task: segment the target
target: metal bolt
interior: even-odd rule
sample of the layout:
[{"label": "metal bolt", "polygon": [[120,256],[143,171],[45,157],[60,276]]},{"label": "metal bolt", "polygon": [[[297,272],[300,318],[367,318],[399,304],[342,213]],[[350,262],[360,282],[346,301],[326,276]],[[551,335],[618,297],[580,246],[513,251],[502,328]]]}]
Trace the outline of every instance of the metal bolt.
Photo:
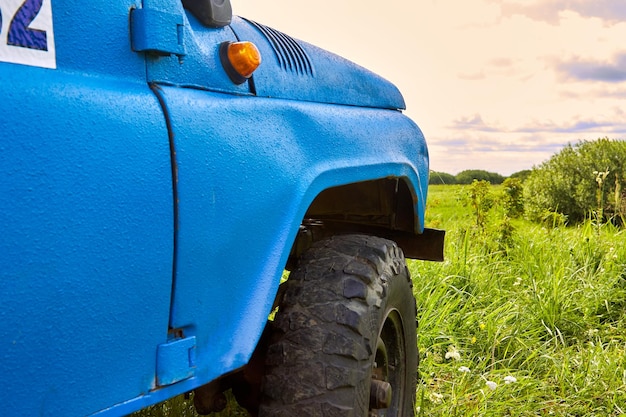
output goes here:
[{"label": "metal bolt", "polygon": [[371,380],[370,395],[370,409],[384,409],[388,408],[391,404],[392,396],[392,388],[390,384],[385,381],[375,380]]}]

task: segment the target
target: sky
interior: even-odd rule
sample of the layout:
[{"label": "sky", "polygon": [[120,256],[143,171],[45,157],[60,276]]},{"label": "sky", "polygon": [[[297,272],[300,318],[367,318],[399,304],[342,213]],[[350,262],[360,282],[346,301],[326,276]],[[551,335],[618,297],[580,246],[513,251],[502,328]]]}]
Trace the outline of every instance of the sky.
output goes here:
[{"label": "sky", "polygon": [[540,165],[569,143],[600,138],[626,139],[626,12],[626,0],[326,0],[308,1],[286,0],[231,0],[234,14],[246,17],[343,56],[383,76],[399,87],[407,104],[406,114],[420,126],[428,142],[431,170],[454,174],[467,169],[481,169],[506,175]]}]

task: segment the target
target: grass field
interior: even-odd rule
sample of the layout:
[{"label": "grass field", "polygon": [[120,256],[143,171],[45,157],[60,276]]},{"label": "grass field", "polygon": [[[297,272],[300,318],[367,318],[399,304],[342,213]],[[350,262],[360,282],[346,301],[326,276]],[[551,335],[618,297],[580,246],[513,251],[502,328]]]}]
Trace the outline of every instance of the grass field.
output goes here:
[{"label": "grass field", "polygon": [[[430,186],[427,226],[447,229],[446,261],[442,263],[409,261],[418,303],[420,364],[421,381],[418,385],[416,416],[626,416],[626,233],[610,225],[597,225],[590,222],[580,226],[564,227],[556,223],[546,226],[532,224],[520,219],[509,220],[497,203],[477,226],[477,213],[468,202],[468,186]],[[194,416],[188,401],[178,400],[141,412],[141,416]],[[246,415],[233,404],[220,417]],[[492,186],[489,192],[496,196],[501,190]]]},{"label": "grass field", "polygon": [[446,261],[440,264],[419,262],[410,262],[419,308],[419,346],[422,356],[420,370],[422,379],[417,392],[418,416],[626,416],[626,234],[610,225],[595,225],[591,222],[575,227],[544,227],[519,220],[509,221],[497,209],[492,209],[484,226],[477,227],[472,209],[465,204],[467,189],[460,186],[431,186],[426,224],[447,229]]}]

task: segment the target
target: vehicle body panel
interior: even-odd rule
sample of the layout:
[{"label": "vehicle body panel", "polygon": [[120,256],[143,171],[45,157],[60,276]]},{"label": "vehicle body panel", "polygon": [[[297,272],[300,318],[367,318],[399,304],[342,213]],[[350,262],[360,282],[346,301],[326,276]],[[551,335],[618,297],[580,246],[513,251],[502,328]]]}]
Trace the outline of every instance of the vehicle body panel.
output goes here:
[{"label": "vehicle body panel", "polygon": [[[305,214],[318,195],[332,187],[394,177],[408,184],[413,230],[401,230],[410,234],[423,232],[428,170],[427,147],[420,129],[399,111],[405,103],[393,84],[335,55],[293,39],[309,61],[310,70],[288,69],[275,45],[267,27],[234,17],[231,27],[205,28],[175,0],[118,0],[83,2],[76,0],[42,0],[53,18],[46,30],[55,65],[7,63],[0,44],[0,211],[2,215],[0,318],[0,373],[6,381],[0,396],[2,415],[123,415],[191,390],[245,365],[255,349],[277,293],[279,282]],[[250,81],[235,86],[220,65],[218,50],[223,41],[254,40],[266,60]],[[2,42],[18,8],[39,3],[0,0]]]},{"label": "vehicle body panel", "polygon": [[[306,211],[317,194],[330,187],[385,177],[406,178],[412,185],[427,180],[419,175],[427,164],[426,146],[420,131],[410,120],[397,111],[337,106],[279,100],[238,97],[202,91],[185,91],[170,87],[162,87],[172,124],[178,169],[179,221],[177,252],[177,275],[171,327],[184,329],[198,339],[196,375],[206,375],[209,379],[245,364],[252,353],[270,310],[295,235]],[[419,206],[424,201],[419,187],[414,190]],[[212,355],[219,357],[219,362],[204,361]]]},{"label": "vehicle body panel", "polygon": [[294,39],[284,33],[255,22],[234,18],[231,26],[239,39],[253,41],[258,47],[266,62],[254,73],[254,89],[257,96],[329,103],[393,109],[405,109],[405,103],[401,93],[392,83],[364,68],[341,57],[307,43]]},{"label": "vehicle body panel", "polygon": [[5,377],[2,415],[78,415],[94,412],[147,391],[154,386],[156,345],[166,341],[171,289],[173,242],[171,175],[167,134],[158,103],[145,84],[107,80],[57,73],[51,78],[45,69],[29,68],[14,72],[1,67],[3,98],[0,102],[0,113],[15,115],[10,119],[2,119],[0,206],[2,214],[2,290],[0,294],[0,373]]}]

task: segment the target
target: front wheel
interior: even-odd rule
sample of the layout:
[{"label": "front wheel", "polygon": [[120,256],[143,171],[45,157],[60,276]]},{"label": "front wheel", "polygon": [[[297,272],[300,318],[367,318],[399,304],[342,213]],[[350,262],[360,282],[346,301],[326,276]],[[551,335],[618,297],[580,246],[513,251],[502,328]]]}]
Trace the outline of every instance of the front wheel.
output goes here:
[{"label": "front wheel", "polygon": [[337,236],[315,243],[302,257],[286,283],[286,291],[271,328],[271,338],[266,357],[266,373],[262,386],[261,416],[286,417],[338,416],[345,417],[393,416],[402,417],[413,416],[416,387],[418,358],[416,338],[416,307],[410,278],[402,252],[394,242],[375,237],[362,235]]}]

